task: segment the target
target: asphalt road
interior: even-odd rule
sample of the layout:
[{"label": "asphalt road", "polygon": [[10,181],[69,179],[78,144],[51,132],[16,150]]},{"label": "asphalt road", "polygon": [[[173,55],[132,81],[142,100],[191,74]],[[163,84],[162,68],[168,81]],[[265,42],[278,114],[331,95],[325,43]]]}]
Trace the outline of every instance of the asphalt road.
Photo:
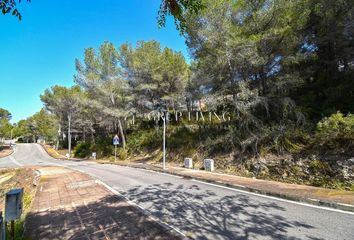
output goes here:
[{"label": "asphalt road", "polygon": [[157,218],[179,230],[188,237],[196,239],[314,239],[354,239],[354,213],[328,209],[250,193],[202,182],[161,173],[106,164],[104,165],[91,162],[77,162],[54,159],[47,155],[40,145],[34,144],[19,144],[15,147],[15,151],[10,157],[0,158],[0,168],[16,167],[34,165],[53,165],[67,167],[82,171],[102,181],[140,206],[147,210]]}]

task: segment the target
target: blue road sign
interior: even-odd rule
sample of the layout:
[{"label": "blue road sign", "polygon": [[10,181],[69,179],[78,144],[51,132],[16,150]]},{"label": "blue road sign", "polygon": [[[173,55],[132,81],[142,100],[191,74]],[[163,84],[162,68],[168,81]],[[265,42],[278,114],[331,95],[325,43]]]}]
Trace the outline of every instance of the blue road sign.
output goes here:
[{"label": "blue road sign", "polygon": [[119,138],[116,134],[115,137],[113,139],[113,145],[119,145]]}]

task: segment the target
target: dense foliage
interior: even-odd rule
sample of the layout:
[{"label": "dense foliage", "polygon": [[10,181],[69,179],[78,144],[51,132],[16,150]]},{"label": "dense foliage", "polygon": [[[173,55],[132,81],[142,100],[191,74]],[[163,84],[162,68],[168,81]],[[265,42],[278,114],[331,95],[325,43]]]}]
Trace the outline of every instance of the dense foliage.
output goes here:
[{"label": "dense foliage", "polygon": [[57,130],[57,122],[56,117],[43,109],[31,116],[24,120],[20,120],[19,122],[14,124],[10,123],[11,113],[4,109],[0,109],[0,141],[2,138],[6,139],[10,139],[11,137],[14,139],[18,139],[19,142],[37,142],[37,140],[50,141],[48,142],[56,140]]},{"label": "dense foliage", "polygon": [[24,120],[19,121],[15,126],[13,130],[14,137],[19,139],[19,142],[37,142],[37,140],[41,140],[49,142],[55,141],[57,134],[57,122],[55,116],[49,113],[46,110],[42,109],[30,117]]},{"label": "dense foliage", "polygon": [[1,108],[0,109],[0,145],[1,143],[3,138],[9,138],[11,134],[11,130],[13,127],[11,123],[10,124],[11,117],[12,117],[10,112],[8,110]]},{"label": "dense foliage", "polygon": [[352,114],[345,115],[339,112],[333,114],[329,117],[326,117],[320,121],[317,125],[317,137],[322,141],[328,143],[332,143],[347,144],[354,140],[354,115]]}]

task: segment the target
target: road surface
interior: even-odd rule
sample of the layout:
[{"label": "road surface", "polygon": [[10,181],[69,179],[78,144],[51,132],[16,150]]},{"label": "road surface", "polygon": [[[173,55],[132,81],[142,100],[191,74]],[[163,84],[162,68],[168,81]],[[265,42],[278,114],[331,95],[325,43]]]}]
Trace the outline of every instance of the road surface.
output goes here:
[{"label": "road surface", "polygon": [[53,159],[37,144],[18,144],[10,157],[0,158],[0,168],[4,168],[35,165],[46,165],[63,166],[82,171],[100,180],[129,199],[145,209],[159,219],[180,231],[186,236],[196,239],[314,239],[345,239],[350,240],[354,239],[354,213],[345,212],[338,210],[333,210],[250,193],[202,182],[161,173],[107,164],[99,164],[91,162],[77,162]]}]

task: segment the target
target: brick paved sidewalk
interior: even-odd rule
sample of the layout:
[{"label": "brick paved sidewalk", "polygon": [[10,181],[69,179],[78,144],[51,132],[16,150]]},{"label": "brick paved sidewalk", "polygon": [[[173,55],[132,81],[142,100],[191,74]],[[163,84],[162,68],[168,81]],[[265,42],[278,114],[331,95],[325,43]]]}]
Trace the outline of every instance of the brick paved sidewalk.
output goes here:
[{"label": "brick paved sidewalk", "polygon": [[55,167],[40,168],[42,176],[35,198],[32,204],[31,210],[26,219],[25,232],[25,239],[119,239],[177,239],[179,238],[142,213],[138,208],[128,204],[123,198],[113,194],[106,188],[87,175],[76,171]]}]

